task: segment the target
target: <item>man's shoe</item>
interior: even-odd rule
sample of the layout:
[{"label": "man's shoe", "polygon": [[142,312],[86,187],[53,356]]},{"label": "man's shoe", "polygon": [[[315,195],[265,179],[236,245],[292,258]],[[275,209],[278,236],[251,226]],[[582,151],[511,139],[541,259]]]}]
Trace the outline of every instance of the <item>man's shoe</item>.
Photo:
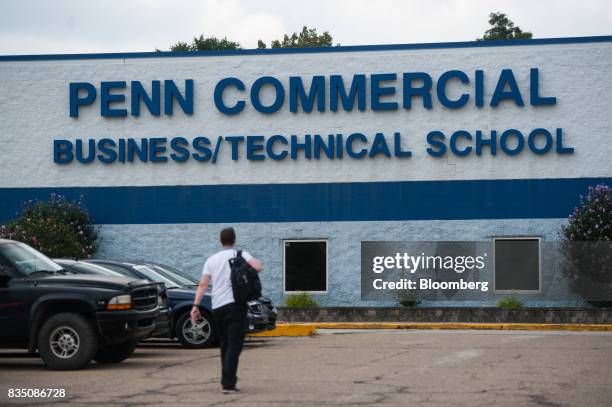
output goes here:
[{"label": "man's shoe", "polygon": [[223,391],[223,394],[236,394],[240,392],[240,389],[236,387],[232,388],[226,389],[225,388],[221,391]]}]

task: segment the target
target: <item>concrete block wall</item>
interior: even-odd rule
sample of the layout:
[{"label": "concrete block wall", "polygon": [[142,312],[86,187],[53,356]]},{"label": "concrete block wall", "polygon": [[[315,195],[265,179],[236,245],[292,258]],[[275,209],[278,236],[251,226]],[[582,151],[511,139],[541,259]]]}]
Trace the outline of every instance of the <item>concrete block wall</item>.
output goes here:
[{"label": "concrete block wall", "polygon": [[[361,301],[360,245],[362,240],[488,240],[497,236],[515,236],[520,235],[537,236],[545,240],[557,240],[560,227],[566,220],[560,219],[515,220],[359,222],[252,223],[232,224],[237,233],[239,245],[263,261],[265,270],[261,275],[265,293],[277,304],[283,303],[285,298],[283,290],[283,239],[328,239],[328,293],[313,295],[322,306],[395,306],[398,302],[386,301]],[[101,247],[97,257],[124,259],[148,259],[170,264],[194,276],[199,276],[205,258],[219,249],[218,234],[221,229],[231,224],[181,224],[177,225],[100,225]],[[519,295],[520,299],[530,306],[579,306],[585,303],[571,293],[564,281],[557,276],[544,274],[542,284],[547,288],[548,296],[533,294]],[[458,306],[495,305],[498,300],[508,294],[496,294],[490,291],[474,302],[437,301],[431,304],[425,302],[421,305]],[[490,274],[487,279],[492,288],[494,278]]]}]

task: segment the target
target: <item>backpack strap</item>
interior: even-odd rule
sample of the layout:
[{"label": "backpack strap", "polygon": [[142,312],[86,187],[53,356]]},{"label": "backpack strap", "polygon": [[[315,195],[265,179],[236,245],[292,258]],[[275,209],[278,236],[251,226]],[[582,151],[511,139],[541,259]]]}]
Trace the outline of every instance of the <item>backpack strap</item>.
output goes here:
[{"label": "backpack strap", "polygon": [[240,257],[238,258],[242,257],[242,250],[238,250],[237,253],[236,257]]}]

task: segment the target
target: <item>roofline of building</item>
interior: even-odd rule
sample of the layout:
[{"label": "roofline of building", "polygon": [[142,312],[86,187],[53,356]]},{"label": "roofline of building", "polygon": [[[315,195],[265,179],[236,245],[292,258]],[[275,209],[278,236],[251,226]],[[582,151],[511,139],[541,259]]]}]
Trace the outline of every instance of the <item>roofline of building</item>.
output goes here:
[{"label": "roofline of building", "polygon": [[400,44],[340,46],[309,48],[282,48],[260,49],[227,50],[215,51],[183,51],[179,52],[163,51],[143,52],[109,53],[61,54],[13,55],[0,55],[0,62],[25,61],[79,60],[84,59],[125,59],[148,58],[197,57],[288,54],[329,53],[409,50],[438,49],[469,48],[545,45],[574,44],[612,42],[612,35],[602,36],[570,37],[517,40],[478,41]]}]

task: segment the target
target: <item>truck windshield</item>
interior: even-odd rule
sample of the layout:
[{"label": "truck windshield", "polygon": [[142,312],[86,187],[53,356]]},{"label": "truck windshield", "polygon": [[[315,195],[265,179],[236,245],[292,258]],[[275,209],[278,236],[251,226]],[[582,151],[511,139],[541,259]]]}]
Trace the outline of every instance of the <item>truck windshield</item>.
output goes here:
[{"label": "truck windshield", "polygon": [[52,274],[63,270],[61,266],[60,266],[44,255],[36,250],[22,243],[10,243],[0,245],[0,254],[18,271],[26,275],[43,274]]}]

